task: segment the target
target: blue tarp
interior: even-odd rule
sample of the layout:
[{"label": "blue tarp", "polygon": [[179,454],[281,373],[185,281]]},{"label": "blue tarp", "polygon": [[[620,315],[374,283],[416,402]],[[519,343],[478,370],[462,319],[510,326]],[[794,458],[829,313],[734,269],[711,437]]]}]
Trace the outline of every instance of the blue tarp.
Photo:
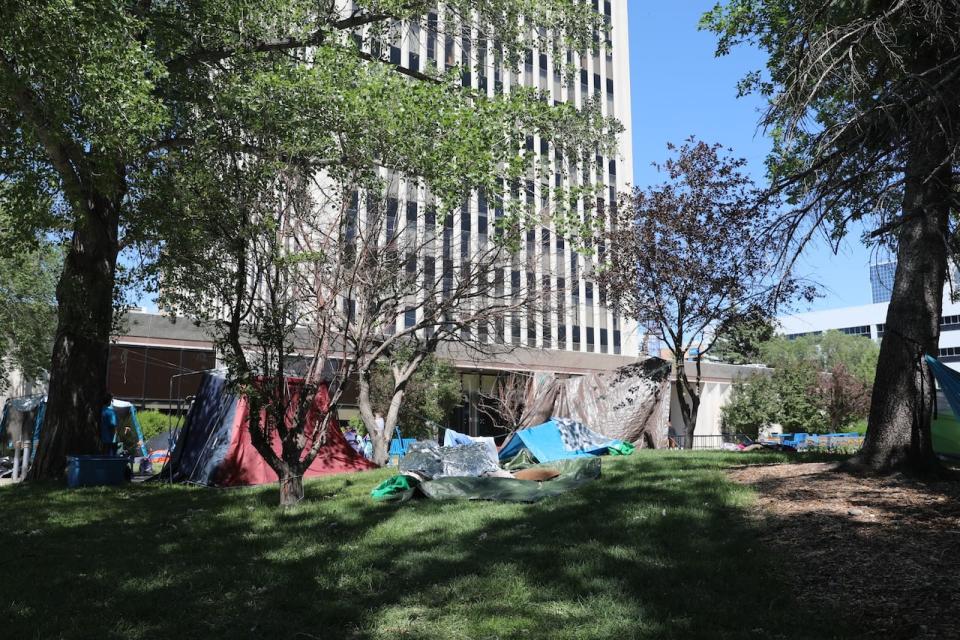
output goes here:
[{"label": "blue tarp", "polygon": [[405,438],[401,439],[395,438],[391,440],[388,456],[404,456],[412,443],[416,442],[416,438]]},{"label": "blue tarp", "polygon": [[543,463],[557,460],[606,454],[609,448],[623,444],[618,440],[614,440],[592,431],[581,423],[566,419],[552,418],[549,422],[533,427],[518,431],[504,444],[499,453],[500,460],[507,460],[516,456],[524,448],[528,449],[538,462]]}]

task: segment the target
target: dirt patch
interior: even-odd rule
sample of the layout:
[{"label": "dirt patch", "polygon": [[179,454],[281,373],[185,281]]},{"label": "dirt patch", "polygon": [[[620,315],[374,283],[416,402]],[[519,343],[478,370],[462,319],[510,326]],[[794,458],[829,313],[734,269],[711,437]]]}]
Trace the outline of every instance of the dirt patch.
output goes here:
[{"label": "dirt patch", "polygon": [[762,538],[778,552],[797,599],[806,609],[798,613],[798,621],[824,607],[836,609],[861,632],[858,637],[898,639],[915,638],[960,638],[960,482],[922,483],[906,478],[862,478],[839,472],[835,464],[747,466],[730,471],[733,480],[756,488],[759,496],[755,517],[762,520]]}]

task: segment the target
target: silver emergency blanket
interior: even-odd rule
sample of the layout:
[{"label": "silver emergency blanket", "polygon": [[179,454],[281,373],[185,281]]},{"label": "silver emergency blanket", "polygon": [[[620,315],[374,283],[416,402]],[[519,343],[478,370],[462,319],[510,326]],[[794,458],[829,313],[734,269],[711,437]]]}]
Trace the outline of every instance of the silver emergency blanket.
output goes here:
[{"label": "silver emergency blanket", "polygon": [[476,443],[451,447],[441,447],[435,442],[413,442],[400,462],[399,469],[401,474],[413,473],[427,480],[445,477],[477,477],[500,471],[498,461],[491,458],[489,450],[484,443]]},{"label": "silver emergency blanket", "polygon": [[613,371],[569,378],[558,378],[552,374],[535,374],[528,388],[526,405],[522,422],[523,427],[535,426],[548,421],[553,417],[567,419],[588,425],[589,429],[606,437],[653,448],[666,446],[669,430],[670,378],[671,364],[661,359],[652,357]]},{"label": "silver emergency blanket", "polygon": [[592,430],[581,422],[566,418],[554,418],[564,447],[572,451],[590,451],[607,446],[610,442],[610,438]]}]

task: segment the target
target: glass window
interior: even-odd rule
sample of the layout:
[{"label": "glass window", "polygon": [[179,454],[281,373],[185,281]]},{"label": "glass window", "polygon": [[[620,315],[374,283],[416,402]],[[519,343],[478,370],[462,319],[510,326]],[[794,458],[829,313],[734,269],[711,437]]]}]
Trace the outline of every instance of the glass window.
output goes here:
[{"label": "glass window", "polygon": [[436,35],[438,28],[438,17],[437,13],[432,12],[428,14],[427,21],[427,27],[428,31],[427,36],[427,56],[429,60],[436,62]]}]

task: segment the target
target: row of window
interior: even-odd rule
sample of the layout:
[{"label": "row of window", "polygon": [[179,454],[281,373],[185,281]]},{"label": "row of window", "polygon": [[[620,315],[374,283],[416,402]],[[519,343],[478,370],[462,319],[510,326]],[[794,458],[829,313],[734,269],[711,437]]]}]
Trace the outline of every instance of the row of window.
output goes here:
[{"label": "row of window", "polygon": [[[618,328],[611,331],[606,328],[584,327],[572,324],[569,347],[573,351],[577,351],[622,354],[622,332]],[[540,347],[546,349],[558,348],[565,351],[568,347],[567,336],[567,326],[562,324],[556,327],[556,341],[554,341],[554,328],[545,317],[541,328],[541,336]],[[476,327],[478,341],[488,344],[492,332],[494,343],[505,344],[505,319],[499,318],[487,324],[481,324]],[[523,344],[522,335],[522,323],[519,315],[513,313],[510,317],[510,342],[517,347]],[[537,328],[535,323],[531,322],[527,324],[526,346],[537,346]],[[404,328],[409,329],[416,325],[416,308],[406,308],[403,317]],[[468,341],[471,337],[470,331],[465,331],[461,337]],[[612,336],[612,346],[609,340]]]},{"label": "row of window", "polygon": [[[951,315],[949,316],[941,316],[940,321],[940,329],[950,331],[960,329],[960,315]],[[844,334],[871,337],[870,325],[864,325],[860,326],[837,329]],[[792,340],[803,336],[812,335],[821,335],[821,331],[816,332],[798,333],[786,335],[787,339]],[[883,338],[885,333],[885,323],[880,323],[875,325],[877,338]]]},{"label": "row of window", "polygon": [[[495,38],[491,43],[484,37],[478,38],[475,44],[469,28],[465,26],[460,37],[460,55],[458,61],[456,53],[457,37],[451,33],[444,35],[443,67],[448,70],[461,66],[463,87],[473,87],[473,71],[477,72],[476,88],[485,94],[488,88],[487,67],[490,62],[489,50],[492,44],[493,89],[495,94],[504,94],[504,59],[501,46]],[[561,89],[566,81],[560,68],[556,65],[550,65],[547,54],[541,53],[537,54],[538,84],[534,80],[534,51],[526,50],[524,58],[524,85],[546,91],[551,67],[553,67],[553,81],[557,97],[563,93]],[[387,60],[391,63],[417,73],[426,70],[421,64],[420,52],[421,21],[412,21],[405,26],[414,45],[410,49],[406,66],[403,61],[402,48],[396,44],[390,44]],[[599,66],[599,58],[595,57],[595,70],[593,74],[592,95],[599,100],[605,88],[608,112],[613,114],[615,86],[613,78],[613,62],[611,53],[607,48],[606,57],[607,76],[605,80],[596,70]],[[426,54],[428,59],[435,64],[439,63],[437,43],[439,20],[437,12],[429,12],[427,16]],[[586,58],[582,58],[580,76],[581,93],[584,98],[591,94],[590,74],[586,68]],[[575,99],[572,83],[568,88],[566,99],[571,102]],[[378,59],[382,55],[376,43],[370,53]],[[567,64],[572,64],[574,56],[572,51],[567,51]],[[359,34],[354,35],[359,47],[363,44]],[[477,49],[476,64],[473,59],[474,43]],[[599,33],[594,33],[594,39],[599,45]]]}]

